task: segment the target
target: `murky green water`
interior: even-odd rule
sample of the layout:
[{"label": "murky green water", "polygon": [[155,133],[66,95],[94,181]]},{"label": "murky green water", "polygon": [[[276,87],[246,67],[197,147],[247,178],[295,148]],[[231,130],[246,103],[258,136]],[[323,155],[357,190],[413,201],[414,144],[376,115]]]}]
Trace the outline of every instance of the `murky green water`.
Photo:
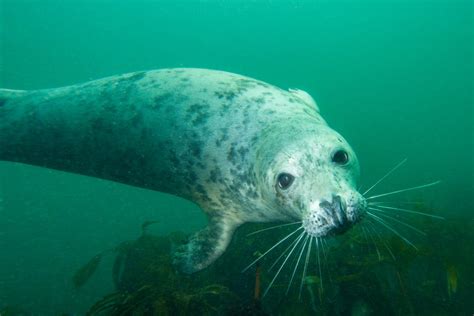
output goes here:
[{"label": "murky green water", "polygon": [[[250,76],[284,88],[300,88],[310,93],[317,101],[325,119],[351,143],[361,161],[361,184],[367,188],[401,160],[409,158],[405,165],[376,189],[380,193],[441,180],[437,187],[394,197],[394,201],[422,201],[420,209],[444,216],[446,221],[425,222],[416,217],[406,220],[429,234],[424,237],[408,231],[410,241],[426,252],[411,253],[391,239],[395,254],[411,259],[387,269],[385,261],[355,267],[337,249],[345,240],[330,245],[334,256],[325,273],[334,279],[342,273],[333,267],[337,261],[348,275],[363,276],[327,289],[319,300],[311,296],[309,286],[305,286],[301,305],[286,304],[283,314],[312,313],[367,315],[383,311],[388,314],[472,314],[473,276],[472,272],[474,191],[473,68],[473,10],[471,1],[444,0],[430,1],[236,1],[53,1],[0,0],[0,87],[14,89],[52,88],[131,71],[176,67],[198,67],[225,70]],[[0,166],[0,309],[9,306],[35,315],[82,314],[105,294],[112,292],[111,265],[113,258],[107,257],[89,282],[78,290],[73,287],[71,277],[78,268],[94,255],[123,241],[137,238],[144,220],[160,220],[149,229],[155,234],[163,236],[176,231],[192,232],[205,225],[205,218],[193,204],[173,197],[95,179],[27,166],[3,162]],[[240,274],[255,250],[250,242],[246,247],[231,247],[230,252],[242,254],[237,269],[215,268],[215,273],[231,283],[244,301],[253,296],[253,288],[233,281],[245,278],[252,284],[252,276]],[[362,294],[368,278],[367,267],[377,271],[377,291],[385,293],[385,306],[379,307]],[[261,302],[264,311],[273,314],[286,291],[278,288]],[[352,250],[357,258],[370,258],[383,250],[361,242]],[[265,288],[274,274],[264,269],[262,283]],[[270,245],[276,241],[275,235],[267,234],[264,240]],[[290,269],[280,283],[284,285],[292,274]],[[293,299],[297,301],[298,289],[295,285]],[[363,290],[350,290],[359,284]]]}]

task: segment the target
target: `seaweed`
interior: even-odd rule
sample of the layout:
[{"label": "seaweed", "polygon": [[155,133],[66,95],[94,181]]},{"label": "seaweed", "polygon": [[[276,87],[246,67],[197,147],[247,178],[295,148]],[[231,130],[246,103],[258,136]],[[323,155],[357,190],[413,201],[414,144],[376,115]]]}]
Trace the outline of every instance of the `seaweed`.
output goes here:
[{"label": "seaweed", "polygon": [[[242,269],[263,251],[273,245],[279,234],[283,236],[289,232],[285,227],[269,238],[256,237],[250,233],[268,225],[245,225],[237,232],[225,254],[210,267],[191,276],[178,273],[173,266],[170,254],[174,244],[186,238],[184,234],[176,233],[166,236],[156,236],[146,231],[147,223],[143,225],[141,235],[135,240],[122,242],[110,252],[115,255],[112,272],[116,292],[106,296],[90,308],[89,315],[186,315],[190,314],[211,315],[257,315],[274,314],[287,315],[316,313],[320,315],[363,314],[462,314],[471,309],[469,297],[472,293],[472,246],[468,243],[458,243],[462,239],[472,240],[472,221],[453,219],[441,222],[419,219],[417,223],[427,234],[416,241],[416,250],[392,234],[373,232],[373,236],[366,236],[363,230],[355,228],[344,236],[333,239],[325,245],[320,264],[317,259],[309,261],[305,278],[288,292],[288,283],[294,267],[284,269],[267,295],[261,296],[261,286],[266,287],[273,278],[274,272],[269,267],[281,253],[276,253],[262,260],[242,275]],[[88,276],[93,273],[100,261],[100,256],[92,258],[79,275]],[[303,268],[301,266],[297,275],[301,277]],[[456,241],[457,247],[451,247]]]},{"label": "seaweed", "polygon": [[73,277],[73,282],[74,286],[76,289],[81,287],[87,282],[97,269],[102,259],[102,254],[98,254],[91,259],[83,266],[77,270]]}]

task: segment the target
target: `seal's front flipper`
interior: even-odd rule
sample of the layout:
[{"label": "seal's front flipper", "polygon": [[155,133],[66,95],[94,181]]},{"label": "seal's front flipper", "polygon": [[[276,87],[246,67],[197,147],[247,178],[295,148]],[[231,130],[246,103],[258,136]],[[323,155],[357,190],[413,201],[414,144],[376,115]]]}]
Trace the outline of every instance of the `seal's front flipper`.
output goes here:
[{"label": "seal's front flipper", "polygon": [[215,261],[226,249],[231,239],[233,233],[238,224],[229,220],[224,217],[211,217],[208,226],[202,230],[192,235],[188,243],[180,246],[174,254],[173,262],[179,270],[185,273],[193,273],[205,268]]}]

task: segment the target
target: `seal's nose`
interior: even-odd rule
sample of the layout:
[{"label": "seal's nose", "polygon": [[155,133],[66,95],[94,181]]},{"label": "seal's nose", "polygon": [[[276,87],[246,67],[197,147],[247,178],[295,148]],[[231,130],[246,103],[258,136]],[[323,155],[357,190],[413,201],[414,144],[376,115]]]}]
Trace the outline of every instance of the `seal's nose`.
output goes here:
[{"label": "seal's nose", "polygon": [[326,200],[322,201],[319,205],[325,214],[325,218],[330,222],[331,228],[329,232],[332,233],[339,234],[345,232],[349,228],[351,224],[347,217],[346,212],[346,207],[341,197],[337,195],[333,195],[331,203]]}]

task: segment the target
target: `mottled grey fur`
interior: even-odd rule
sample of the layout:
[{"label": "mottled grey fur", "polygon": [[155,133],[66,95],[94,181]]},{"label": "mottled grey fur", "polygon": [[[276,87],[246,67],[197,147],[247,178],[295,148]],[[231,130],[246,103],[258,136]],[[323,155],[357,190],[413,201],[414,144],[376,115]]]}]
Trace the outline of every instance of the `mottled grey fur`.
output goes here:
[{"label": "mottled grey fur", "polygon": [[[282,163],[296,159],[317,177],[323,169],[332,174],[330,187],[341,182],[344,190],[352,186],[358,170],[356,158],[342,137],[329,128],[319,114],[316,105],[309,95],[299,90],[287,91],[257,80],[225,72],[200,69],[165,69],[126,74],[61,88],[31,91],[0,90],[0,160],[13,161],[92,176],[177,195],[197,203],[209,217],[209,226],[196,234],[175,255],[175,262],[185,272],[197,271],[209,265],[225,250],[236,227],[245,222],[285,220],[302,217],[311,201],[304,201],[303,194],[292,199],[292,191],[282,193],[275,189],[275,178]],[[353,171],[334,171],[326,156],[321,158],[322,149],[333,151],[334,144],[346,147],[354,160]],[[313,187],[327,199],[332,193]],[[319,178],[319,186],[328,184]]]}]

